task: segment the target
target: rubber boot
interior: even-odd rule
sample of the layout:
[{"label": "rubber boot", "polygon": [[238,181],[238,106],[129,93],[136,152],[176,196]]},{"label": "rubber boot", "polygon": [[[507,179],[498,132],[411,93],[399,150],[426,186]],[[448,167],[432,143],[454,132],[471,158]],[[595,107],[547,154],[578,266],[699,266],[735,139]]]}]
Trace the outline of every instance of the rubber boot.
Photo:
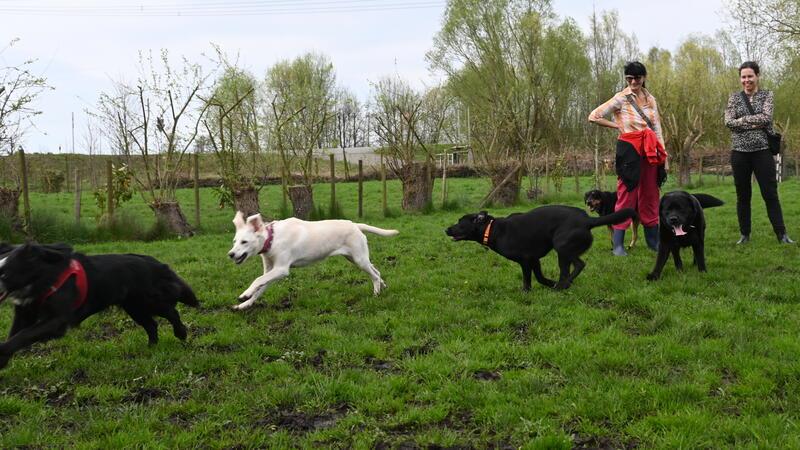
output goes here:
[{"label": "rubber boot", "polygon": [[620,230],[614,229],[612,235],[612,241],[613,247],[612,251],[615,256],[628,256],[625,250],[624,244],[625,238],[625,230]]},{"label": "rubber boot", "polygon": [[659,242],[659,229],[657,225],[652,227],[644,227],[644,232],[647,245],[652,251],[657,251]]}]

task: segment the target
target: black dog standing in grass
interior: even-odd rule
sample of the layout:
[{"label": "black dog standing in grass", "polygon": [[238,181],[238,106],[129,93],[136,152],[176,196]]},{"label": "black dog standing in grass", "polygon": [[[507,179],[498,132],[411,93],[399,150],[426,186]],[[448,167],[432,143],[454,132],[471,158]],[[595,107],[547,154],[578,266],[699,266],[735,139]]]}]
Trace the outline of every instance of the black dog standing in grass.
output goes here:
[{"label": "black dog standing in grass", "polygon": [[652,272],[646,276],[648,280],[655,280],[659,278],[670,253],[672,254],[677,270],[682,270],[683,265],[680,255],[680,248],[691,246],[693,250],[694,262],[700,272],[706,272],[705,254],[704,253],[706,224],[703,209],[724,205],[723,201],[710,195],[704,194],[692,194],[682,191],[673,191],[662,196],[659,206],[659,228],[660,238],[655,266]]},{"label": "black dog standing in grass", "polygon": [[90,316],[113,304],[119,306],[147,332],[150,346],[158,342],[157,325],[152,316],[164,317],[170,322],[176,337],[185,341],[187,331],[175,307],[178,301],[191,306],[198,306],[198,301],[191,288],[166,265],[149,256],[129,254],[87,255],[75,252],[66,244],[47,245],[27,244],[19,246],[0,245],[0,302],[9,297],[14,304],[14,316],[8,340],[0,344],[0,368],[5,367],[14,353],[35,343],[63,336],[69,327],[76,326]]},{"label": "black dog standing in grass", "polygon": [[[613,213],[617,200],[617,193],[615,192],[596,190],[585,191],[584,198],[584,202],[591,211],[601,216],[605,216]],[[639,219],[637,217],[632,220],[631,230],[632,228],[632,237],[627,249],[633,249],[638,240]],[[613,228],[608,224],[609,233],[612,243],[613,250]]]},{"label": "black dog standing in grass", "polygon": [[[593,237],[590,230],[595,227],[617,223],[636,217],[634,209],[624,209],[602,217],[594,218],[581,209],[567,206],[552,205],[540,207],[526,213],[516,213],[504,218],[494,218],[485,211],[461,217],[457,223],[446,230],[446,234],[456,241],[469,240],[481,243],[504,257],[520,264],[523,276],[523,290],[529,291],[531,287],[531,270],[540,284],[557,289],[567,289],[586,265],[579,257],[592,246]],[[553,249],[557,252],[560,271],[558,283],[544,277],[541,270],[540,259]]]}]

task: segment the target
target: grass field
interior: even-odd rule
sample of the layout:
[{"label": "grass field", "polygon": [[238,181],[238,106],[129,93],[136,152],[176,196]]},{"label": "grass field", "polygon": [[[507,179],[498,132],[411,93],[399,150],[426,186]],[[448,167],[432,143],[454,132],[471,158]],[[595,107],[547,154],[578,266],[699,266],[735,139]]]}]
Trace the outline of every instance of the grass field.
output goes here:
[{"label": "grass field", "polygon": [[[199,447],[222,448],[286,447],[359,448],[653,448],[800,447],[800,331],[798,247],[777,245],[756,188],[752,244],[738,248],[733,185],[713,184],[693,190],[719,196],[728,204],[707,211],[707,274],[698,273],[690,264],[679,274],[670,261],[659,282],[645,282],[655,256],[641,244],[626,258],[612,258],[605,228],[595,229],[595,246],[584,256],[588,266],[566,293],[535,286],[530,293],[522,293],[519,267],[473,242],[451,242],[442,231],[464,213],[472,212],[489,185],[484,179],[453,179],[449,187],[455,206],[423,215],[398,215],[386,218],[380,213],[380,183],[366,184],[365,222],[402,231],[396,238],[369,237],[372,259],[390,287],[374,298],[367,276],[340,258],[293,271],[289,278],[271,287],[251,311],[232,312],[230,306],[262,268],[256,260],[237,267],[225,258],[232,236],[232,211],[215,209],[213,196],[204,192],[202,233],[187,240],[79,244],[76,248],[87,253],[134,252],[150,254],[168,263],[195,288],[203,307],[180,309],[191,335],[185,346],[173,337],[162,321],[160,344],[149,349],[144,331],[117,309],[94,316],[60,340],[37,345],[17,355],[0,375],[0,447]],[[790,235],[800,238],[800,182],[783,182],[781,195]],[[71,195],[33,196],[34,210],[70,218]],[[345,216],[355,218],[355,184],[336,186]],[[548,196],[549,201],[583,207],[571,181],[565,180],[565,194]],[[278,186],[262,192],[268,213],[277,214],[280,204]],[[150,212],[136,200],[125,206],[129,216],[148,224]],[[9,329],[11,307],[0,307],[0,330]],[[544,258],[545,275],[556,276],[555,255]],[[511,209],[489,209],[495,216],[531,208],[527,202]],[[326,207],[329,196],[328,186],[319,186],[314,195]],[[187,217],[192,218],[191,191],[181,191]],[[391,183],[390,205],[399,205],[399,185]]]}]

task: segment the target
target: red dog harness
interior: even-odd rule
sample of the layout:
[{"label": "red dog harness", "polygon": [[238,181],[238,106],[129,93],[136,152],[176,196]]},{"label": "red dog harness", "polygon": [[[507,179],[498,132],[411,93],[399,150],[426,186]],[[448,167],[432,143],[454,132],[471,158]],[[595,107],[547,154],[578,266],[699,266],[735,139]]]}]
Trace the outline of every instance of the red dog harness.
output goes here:
[{"label": "red dog harness", "polygon": [[264,254],[268,252],[271,248],[271,246],[273,239],[274,234],[273,231],[273,224],[271,221],[267,226],[266,231],[267,229],[268,235],[268,236],[259,254]]},{"label": "red dog harness", "polygon": [[43,302],[49,297],[59,290],[70,277],[75,276],[75,281],[78,292],[78,297],[73,304],[73,309],[78,309],[85,303],[88,292],[88,282],[85,270],[81,263],[75,259],[71,259],[69,265],[59,276],[51,287],[42,295],[39,301]]}]

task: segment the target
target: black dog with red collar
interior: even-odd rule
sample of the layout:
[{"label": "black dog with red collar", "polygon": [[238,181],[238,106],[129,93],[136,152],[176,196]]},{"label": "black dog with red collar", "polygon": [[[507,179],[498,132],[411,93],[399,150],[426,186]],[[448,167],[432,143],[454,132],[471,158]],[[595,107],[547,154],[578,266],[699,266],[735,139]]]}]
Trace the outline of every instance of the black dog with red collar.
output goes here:
[{"label": "black dog with red collar", "polygon": [[198,306],[198,300],[190,287],[166,265],[149,256],[130,254],[84,255],[63,244],[43,245],[30,243],[19,246],[0,245],[0,299],[10,299],[14,306],[14,316],[8,340],[0,344],[0,368],[5,366],[14,353],[35,343],[63,336],[70,327],[76,326],[90,316],[112,305],[118,305],[147,332],[150,346],[158,341],[156,315],[165,318],[171,323],[175,336],[182,340],[186,339],[187,331],[175,307],[178,301],[191,306]]}]

